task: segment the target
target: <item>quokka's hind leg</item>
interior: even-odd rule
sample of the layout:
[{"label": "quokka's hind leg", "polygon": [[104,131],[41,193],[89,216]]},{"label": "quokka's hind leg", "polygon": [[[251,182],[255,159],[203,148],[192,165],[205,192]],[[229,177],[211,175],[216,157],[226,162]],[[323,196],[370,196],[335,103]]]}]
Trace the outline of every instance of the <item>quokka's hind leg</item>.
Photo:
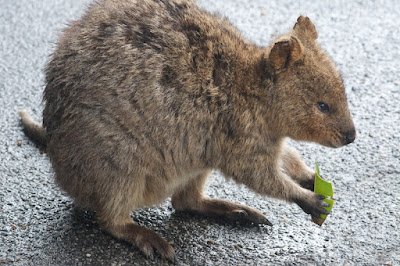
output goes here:
[{"label": "quokka's hind leg", "polygon": [[161,255],[161,257],[173,262],[177,262],[174,249],[169,243],[154,231],[146,228],[135,223],[133,221],[128,215],[125,219],[114,220],[112,223],[100,222],[102,228],[108,232],[115,237],[126,242],[130,243],[138,248],[149,258],[153,259],[155,250]]},{"label": "quokka's hind leg", "polygon": [[199,175],[184,186],[179,188],[173,195],[171,200],[174,208],[179,211],[192,211],[208,215],[213,215],[224,216],[233,220],[243,220],[258,224],[263,224],[272,225],[268,220],[264,214],[257,210],[246,206],[220,199],[214,199],[204,196],[203,191],[205,183],[210,172],[208,171]]}]

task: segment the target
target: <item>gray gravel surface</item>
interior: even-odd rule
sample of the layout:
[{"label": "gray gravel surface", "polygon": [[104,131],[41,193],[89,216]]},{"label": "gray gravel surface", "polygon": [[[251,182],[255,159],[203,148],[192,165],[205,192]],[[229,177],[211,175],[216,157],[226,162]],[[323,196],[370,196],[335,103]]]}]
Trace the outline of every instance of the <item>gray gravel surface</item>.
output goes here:
[{"label": "gray gravel surface", "polygon": [[[333,57],[342,73],[346,84],[350,107],[357,129],[358,137],[355,143],[341,149],[331,149],[308,143],[293,143],[301,152],[309,165],[319,161],[323,176],[334,184],[336,203],[323,227],[318,227],[296,206],[277,200],[258,196],[244,187],[226,181],[217,174],[208,182],[207,193],[213,197],[223,198],[255,207],[268,215],[274,227],[244,225],[217,219],[173,212],[169,199],[158,207],[136,211],[133,216],[139,223],[157,231],[172,243],[182,265],[273,265],[280,264],[335,265],[400,265],[400,66],[400,1],[317,1],[273,0],[202,0],[198,2],[207,9],[225,15],[252,41],[261,45],[267,45],[275,35],[291,28],[299,14],[308,15],[318,28],[320,43]],[[27,108],[37,119],[41,118],[42,105],[41,98],[44,82],[43,69],[60,31],[67,23],[81,14],[88,0],[0,0],[0,264],[31,265],[159,265],[162,261],[158,258],[150,262],[135,248],[114,239],[100,230],[92,214],[76,208],[72,200],[54,185],[49,161],[45,153],[24,135],[17,113],[20,108]]]}]

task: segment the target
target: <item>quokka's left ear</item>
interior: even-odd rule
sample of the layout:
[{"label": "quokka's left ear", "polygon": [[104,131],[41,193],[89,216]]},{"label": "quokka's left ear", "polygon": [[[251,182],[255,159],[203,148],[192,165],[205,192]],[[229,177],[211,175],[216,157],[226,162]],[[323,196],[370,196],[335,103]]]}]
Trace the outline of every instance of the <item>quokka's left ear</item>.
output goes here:
[{"label": "quokka's left ear", "polygon": [[302,59],[303,57],[303,46],[300,40],[293,36],[292,36],[287,39],[280,40],[274,44],[268,56],[269,60],[268,60],[270,65],[274,71],[278,71],[283,70],[287,68],[294,63]]}]

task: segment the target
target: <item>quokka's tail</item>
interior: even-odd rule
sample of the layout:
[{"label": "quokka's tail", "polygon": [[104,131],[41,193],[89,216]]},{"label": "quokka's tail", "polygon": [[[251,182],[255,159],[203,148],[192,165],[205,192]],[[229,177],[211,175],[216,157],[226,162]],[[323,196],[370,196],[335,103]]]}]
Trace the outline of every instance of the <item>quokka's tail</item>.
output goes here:
[{"label": "quokka's tail", "polygon": [[36,122],[26,110],[19,110],[18,112],[21,118],[22,123],[25,129],[26,134],[34,140],[45,146],[46,146],[46,129]]}]

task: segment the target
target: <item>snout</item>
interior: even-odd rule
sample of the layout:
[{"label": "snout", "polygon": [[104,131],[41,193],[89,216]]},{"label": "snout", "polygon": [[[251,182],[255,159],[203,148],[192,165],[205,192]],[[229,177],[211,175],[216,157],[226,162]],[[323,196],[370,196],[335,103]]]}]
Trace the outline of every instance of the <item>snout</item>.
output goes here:
[{"label": "snout", "polygon": [[354,141],[356,137],[356,132],[354,128],[349,131],[342,133],[342,141],[343,145],[347,145],[353,142],[354,142]]}]

